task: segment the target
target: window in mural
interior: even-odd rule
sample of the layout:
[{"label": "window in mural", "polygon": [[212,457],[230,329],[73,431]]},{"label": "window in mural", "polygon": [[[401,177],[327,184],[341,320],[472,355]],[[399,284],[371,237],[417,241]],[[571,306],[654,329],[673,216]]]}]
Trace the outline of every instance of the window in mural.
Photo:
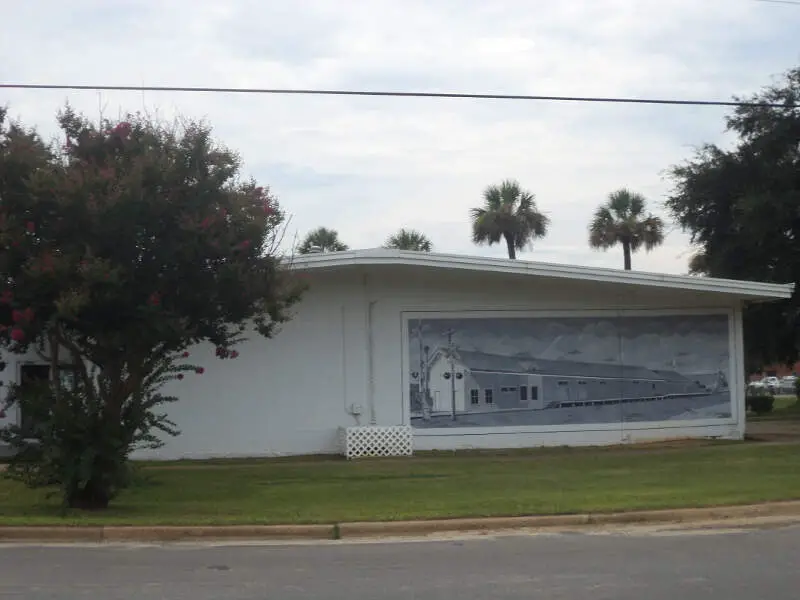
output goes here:
[{"label": "window in mural", "polygon": [[408,320],[408,364],[411,368],[411,424],[417,428],[582,424],[627,422],[682,421],[731,418],[732,398],[729,386],[729,320],[727,315],[704,315],[597,317],[531,317],[429,318]]}]

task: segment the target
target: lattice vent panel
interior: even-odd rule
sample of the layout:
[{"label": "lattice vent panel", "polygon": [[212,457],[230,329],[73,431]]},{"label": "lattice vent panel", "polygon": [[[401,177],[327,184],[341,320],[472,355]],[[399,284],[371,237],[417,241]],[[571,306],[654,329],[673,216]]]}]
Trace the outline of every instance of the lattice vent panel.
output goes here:
[{"label": "lattice vent panel", "polygon": [[411,456],[413,452],[413,435],[411,426],[366,426],[362,427],[349,427],[343,429],[344,454],[349,459],[363,457]]}]

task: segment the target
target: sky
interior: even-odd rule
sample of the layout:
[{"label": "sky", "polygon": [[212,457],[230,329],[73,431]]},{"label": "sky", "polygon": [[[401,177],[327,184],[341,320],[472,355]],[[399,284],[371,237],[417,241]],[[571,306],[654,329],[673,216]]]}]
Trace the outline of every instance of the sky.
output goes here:
[{"label": "sky", "polygon": [[[596,363],[628,364],[654,369],[676,370],[682,373],[729,372],[728,316],[723,315],[598,318],[594,317],[534,318],[473,318],[427,319],[423,320],[423,343],[434,349],[447,343],[446,331],[453,330],[453,341],[458,349],[493,354]],[[416,330],[420,321],[409,321],[409,365],[419,365],[419,346]]]},{"label": "sky", "polygon": [[[367,90],[718,99],[754,93],[800,62],[800,6],[743,0],[566,0],[559,2],[448,0],[78,0],[26,0],[5,7],[0,38],[0,82],[13,83],[356,89]],[[243,156],[243,174],[269,186],[291,217],[285,239],[287,247],[317,226],[333,227],[352,248],[376,248],[401,226],[424,231],[439,252],[501,257],[505,247],[476,247],[470,239],[469,209],[480,205],[483,188],[513,177],[536,196],[538,207],[552,219],[548,236],[520,255],[523,260],[622,268],[622,249],[599,252],[588,248],[586,229],[593,211],[613,190],[626,186],[647,196],[652,211],[668,219],[661,206],[670,186],[665,170],[691,156],[694,147],[706,142],[726,143],[723,108],[389,98],[321,97],[123,92],[0,90],[0,105],[8,105],[10,114],[49,136],[55,134],[55,113],[67,102],[93,119],[143,110],[167,120],[180,115],[209,122],[219,140]],[[668,222],[669,235],[662,248],[633,257],[634,270],[685,274],[690,251],[688,236]]]}]

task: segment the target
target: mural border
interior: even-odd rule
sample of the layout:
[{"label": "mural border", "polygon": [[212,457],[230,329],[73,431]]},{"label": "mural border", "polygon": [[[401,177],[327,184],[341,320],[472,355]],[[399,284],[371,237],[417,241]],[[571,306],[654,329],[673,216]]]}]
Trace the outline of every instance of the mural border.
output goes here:
[{"label": "mural border", "polygon": [[602,423],[586,425],[533,425],[517,426],[414,429],[414,435],[437,437],[445,436],[508,435],[593,431],[620,432],[624,438],[624,431],[663,429],[693,429],[715,426],[738,426],[743,417],[744,396],[742,368],[739,364],[739,349],[742,342],[740,325],[741,311],[733,308],[638,308],[568,309],[562,310],[540,309],[521,310],[493,309],[455,310],[451,309],[400,310],[402,339],[401,362],[402,402],[402,424],[410,426],[410,379],[408,357],[410,343],[408,325],[410,320],[430,318],[526,318],[574,318],[602,316],[608,317],[724,315],[728,317],[729,373],[732,400],[730,417],[679,422],[671,421],[656,421],[632,424],[621,423]]}]

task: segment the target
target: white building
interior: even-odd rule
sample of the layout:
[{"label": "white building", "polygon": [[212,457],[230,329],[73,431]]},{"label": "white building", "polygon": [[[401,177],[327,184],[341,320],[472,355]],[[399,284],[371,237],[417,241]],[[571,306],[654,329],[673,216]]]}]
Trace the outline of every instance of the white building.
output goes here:
[{"label": "white building", "polygon": [[638,366],[506,356],[472,351],[457,351],[451,358],[446,351],[439,351],[432,358],[430,368],[430,382],[432,413],[474,413],[488,411],[556,408],[567,405],[647,401],[656,397],[670,395],[699,395],[708,393],[708,388],[674,371],[653,370]]},{"label": "white building", "polygon": [[[255,335],[240,347],[238,360],[216,361],[212,346],[194,348],[190,361],[205,367],[205,373],[174,383],[180,401],[167,408],[182,432],[162,448],[139,456],[164,459],[209,457],[332,453],[341,451],[340,427],[412,425],[416,450],[605,444],[689,436],[740,439],[744,433],[744,380],[741,314],[742,304],[790,297],[792,286],[459,256],[378,249],[317,254],[296,258],[294,267],[305,274],[310,286],[293,319],[270,341]],[[571,334],[556,338],[546,349],[535,350],[540,341],[531,339],[529,362],[569,362],[570,368],[604,359],[574,360],[569,355],[601,351],[612,328],[622,330],[639,317],[646,325],[661,316],[724,323],[725,347],[716,357],[698,355],[715,343],[712,331],[702,339],[711,340],[665,357],[663,368],[642,363],[649,347],[661,344],[654,328],[643,327],[640,337],[620,337],[620,355],[606,359],[621,368],[619,381],[636,382],[635,403],[548,409],[548,380],[569,381],[560,399],[596,399],[598,393],[578,390],[594,376],[587,371],[547,375],[532,368],[515,370],[513,383],[498,383],[489,403],[477,369],[456,379],[456,413],[470,413],[476,388],[479,406],[498,412],[493,422],[452,421],[452,387],[440,385],[449,364],[441,359],[428,374],[416,346],[428,348],[423,334],[415,339],[412,324],[435,329],[443,320],[483,319],[488,344],[493,331],[492,318],[505,328],[510,318],[532,329],[545,320],[564,331],[569,318],[596,333],[574,337],[575,347],[564,351]],[[688,351],[693,364],[708,357],[709,371],[722,373],[729,386],[726,395],[697,406],[684,393],[665,401],[667,382]],[[0,379],[17,381],[24,366],[37,363],[35,357],[4,356],[8,364]],[[439,391],[433,413],[417,416],[413,390]],[[455,334],[462,353],[480,351],[473,333],[468,343]],[[506,394],[530,410],[500,411]],[[663,408],[647,413],[639,399],[656,396]],[[22,418],[13,407],[0,420],[0,425]],[[674,334],[664,335],[664,348],[677,348]],[[607,400],[628,398],[620,390],[604,395]],[[435,343],[441,348],[448,343],[439,336]],[[623,340],[631,356],[622,356]],[[520,386],[528,387],[522,400]]]}]

